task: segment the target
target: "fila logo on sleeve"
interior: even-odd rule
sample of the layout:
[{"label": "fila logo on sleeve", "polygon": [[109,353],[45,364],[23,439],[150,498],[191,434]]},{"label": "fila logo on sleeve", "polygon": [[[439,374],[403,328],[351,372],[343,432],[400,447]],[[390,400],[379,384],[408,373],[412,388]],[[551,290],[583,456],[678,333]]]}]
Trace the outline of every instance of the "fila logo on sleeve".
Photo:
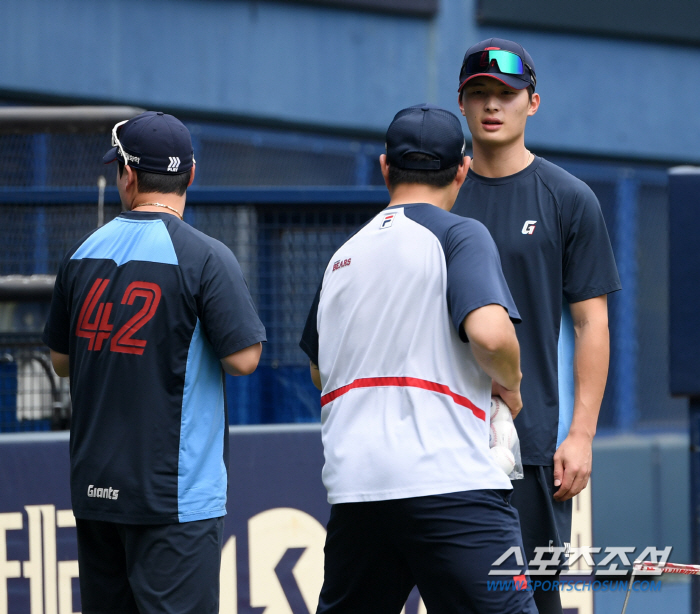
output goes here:
[{"label": "fila logo on sleeve", "polygon": [[527,221],[526,221],[522,229],[522,234],[526,234],[531,235],[534,233],[537,221],[533,220],[529,220]]},{"label": "fila logo on sleeve", "polygon": [[173,172],[177,173],[180,163],[181,163],[179,157],[169,157],[170,162],[167,168],[167,171]]},{"label": "fila logo on sleeve", "polygon": [[381,229],[385,229],[391,227],[393,223],[393,220],[396,214],[395,213],[391,213],[384,216],[381,223],[380,228]]}]

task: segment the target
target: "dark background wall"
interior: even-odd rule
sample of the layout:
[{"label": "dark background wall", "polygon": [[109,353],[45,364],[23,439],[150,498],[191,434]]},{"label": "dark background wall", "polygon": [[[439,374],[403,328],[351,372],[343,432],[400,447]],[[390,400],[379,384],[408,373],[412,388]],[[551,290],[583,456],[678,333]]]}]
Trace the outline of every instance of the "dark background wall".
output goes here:
[{"label": "dark background wall", "polygon": [[[521,28],[541,29],[618,37],[641,40],[647,40],[700,45],[700,3],[687,0],[670,0],[663,2],[651,0],[589,0],[585,2],[564,2],[556,0],[478,0],[477,19],[481,25],[498,25]],[[610,57],[608,62],[624,70],[615,57]]]}]

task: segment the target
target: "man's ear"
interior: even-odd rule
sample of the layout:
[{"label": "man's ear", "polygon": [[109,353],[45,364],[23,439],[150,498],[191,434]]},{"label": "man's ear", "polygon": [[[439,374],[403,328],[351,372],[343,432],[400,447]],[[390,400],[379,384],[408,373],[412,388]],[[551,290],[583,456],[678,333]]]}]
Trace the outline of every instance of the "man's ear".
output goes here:
[{"label": "man's ear", "polygon": [[389,175],[389,166],[386,159],[386,154],[381,154],[379,158],[380,167],[382,175],[384,179],[386,187],[390,190]]},{"label": "man's ear", "polygon": [[537,93],[533,93],[532,98],[528,111],[528,116],[534,115],[537,111],[539,107],[540,103],[540,95]]},{"label": "man's ear", "polygon": [[460,109],[461,114],[466,117],[463,103],[462,96],[464,89],[458,93],[458,105]]},{"label": "man's ear", "polygon": [[465,180],[471,163],[471,158],[468,156],[464,156],[462,163],[458,167],[457,173],[454,181],[460,189]]},{"label": "man's ear", "polygon": [[124,173],[127,175],[126,180],[126,188],[129,189],[129,188],[134,189],[138,192],[138,182],[137,175],[136,171],[129,166],[130,165],[125,165],[124,169]]},{"label": "man's ear", "polygon": [[195,169],[196,165],[193,164],[193,166],[190,172],[190,176],[189,181],[187,187],[189,188],[192,184],[194,180],[195,176]]}]

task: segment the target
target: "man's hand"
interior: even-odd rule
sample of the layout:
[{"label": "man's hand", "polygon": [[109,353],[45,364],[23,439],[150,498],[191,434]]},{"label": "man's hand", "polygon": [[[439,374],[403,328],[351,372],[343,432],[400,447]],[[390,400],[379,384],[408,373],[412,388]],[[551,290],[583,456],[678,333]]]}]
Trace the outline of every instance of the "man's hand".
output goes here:
[{"label": "man's hand", "polygon": [[570,432],[566,439],[561,444],[554,456],[554,486],[560,488],[554,495],[554,499],[558,501],[565,501],[572,498],[584,489],[588,483],[592,468],[592,437],[583,433],[579,434]]},{"label": "man's hand", "polygon": [[499,384],[494,380],[492,383],[492,396],[500,396],[508,407],[513,418],[514,419],[520,412],[523,405],[519,386],[515,389],[510,390]]}]

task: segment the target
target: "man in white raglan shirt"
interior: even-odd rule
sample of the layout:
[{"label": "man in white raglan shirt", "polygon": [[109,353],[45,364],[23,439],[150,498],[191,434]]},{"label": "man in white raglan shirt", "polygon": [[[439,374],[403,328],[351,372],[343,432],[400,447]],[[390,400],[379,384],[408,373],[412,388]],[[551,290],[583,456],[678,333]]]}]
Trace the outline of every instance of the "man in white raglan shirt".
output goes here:
[{"label": "man in white raglan shirt", "polygon": [[412,587],[416,584],[429,611],[443,613],[536,613],[529,591],[488,591],[490,565],[509,548],[522,545],[518,516],[509,503],[511,483],[489,454],[488,415],[493,380],[514,414],[521,408],[519,347],[512,322],[520,319],[502,273],[498,251],[483,224],[449,213],[468,170],[469,159],[464,157],[464,138],[457,116],[431,105],[418,105],[398,112],[386,133],[387,154],[379,159],[391,199],[390,205],[350,238],[329,261],[300,343],[311,360],[311,377],[320,389],[325,459],[323,478],[332,507],[325,549],[325,576],[317,613],[399,614]]}]

